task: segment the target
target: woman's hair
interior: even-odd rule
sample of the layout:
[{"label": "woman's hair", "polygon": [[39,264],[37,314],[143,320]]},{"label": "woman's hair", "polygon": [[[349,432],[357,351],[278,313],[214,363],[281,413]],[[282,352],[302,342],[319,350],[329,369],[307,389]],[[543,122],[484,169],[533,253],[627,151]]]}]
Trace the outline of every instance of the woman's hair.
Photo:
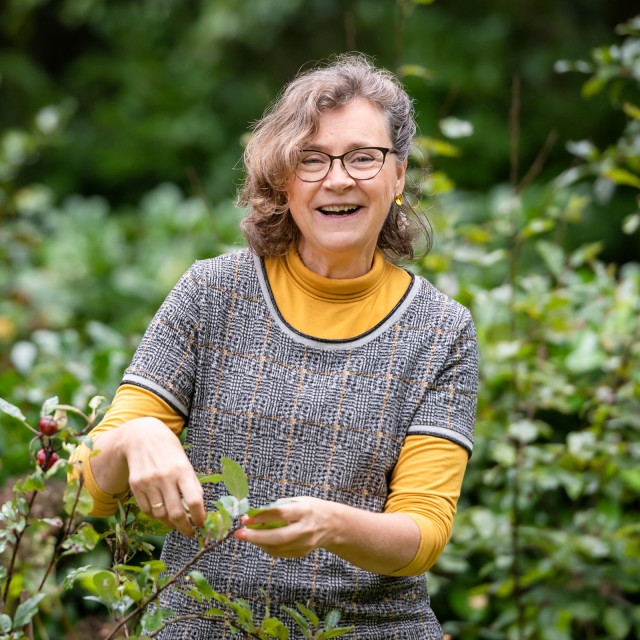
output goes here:
[{"label": "woman's hair", "polygon": [[[244,153],[246,177],[238,196],[238,204],[250,208],[241,226],[251,249],[260,256],[284,255],[298,241],[299,231],[289,211],[287,188],[295,171],[300,151],[318,131],[321,112],[342,107],[357,99],[363,100],[378,108],[384,115],[397,162],[402,166],[407,160],[416,128],[412,102],[397,78],[388,70],[376,68],[363,54],[345,54],[335,58],[327,64],[299,73],[289,84],[256,124]],[[388,258],[414,258],[414,244],[421,235],[425,243],[423,255],[427,254],[431,245],[430,225],[417,206],[417,213],[405,197],[402,205],[392,204],[379,236],[377,245]]]}]

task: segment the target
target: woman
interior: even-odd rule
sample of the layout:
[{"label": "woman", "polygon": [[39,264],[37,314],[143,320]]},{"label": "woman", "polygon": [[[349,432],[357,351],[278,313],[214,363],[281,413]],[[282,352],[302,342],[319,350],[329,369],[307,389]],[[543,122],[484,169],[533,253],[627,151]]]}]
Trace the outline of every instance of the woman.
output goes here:
[{"label": "woman", "polygon": [[[215,590],[249,600],[260,616],[263,588],[273,606],[308,601],[321,615],[333,607],[341,610],[344,624],[355,624],[354,638],[442,638],[442,631],[430,607],[423,572],[432,565],[448,541],[465,466],[472,447],[477,385],[476,340],[470,313],[422,279],[392,264],[382,256],[411,257],[414,225],[403,197],[408,154],[415,128],[411,102],[395,77],[359,56],[345,56],[296,77],[257,126],[245,153],[247,176],[238,201],[250,209],[242,225],[250,248],[195,263],[166,299],[143,338],[109,412],[94,433],[100,453],[89,460],[87,451],[80,452],[86,483],[94,496],[97,515],[113,512],[117,500],[131,489],[143,511],[174,529],[166,538],[162,558],[173,573],[198,549],[191,537],[222,488],[208,483],[202,490],[194,471],[215,473],[223,455],[239,462],[248,474],[252,505],[294,498],[244,522],[248,525],[286,520],[287,526],[264,530],[242,527],[235,539],[204,558],[199,566]],[[231,638],[231,633],[221,625],[192,620],[169,626],[159,638]],[[162,603],[178,613],[191,612],[195,602],[173,591]],[[187,423],[186,452],[177,436]]]}]

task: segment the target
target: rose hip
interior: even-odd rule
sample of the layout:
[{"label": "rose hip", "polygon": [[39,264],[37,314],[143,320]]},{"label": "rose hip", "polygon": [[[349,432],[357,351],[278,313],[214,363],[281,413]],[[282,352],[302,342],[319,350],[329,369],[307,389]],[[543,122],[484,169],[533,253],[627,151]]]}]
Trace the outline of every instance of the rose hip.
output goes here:
[{"label": "rose hip", "polygon": [[37,452],[36,457],[37,461],[41,468],[45,471],[49,469],[59,460],[59,456],[54,452],[52,452],[47,463],[47,455],[44,449],[41,449]]},{"label": "rose hip", "polygon": [[58,422],[52,415],[47,415],[40,418],[38,425],[41,432],[42,433],[47,436],[53,436],[58,430]]}]

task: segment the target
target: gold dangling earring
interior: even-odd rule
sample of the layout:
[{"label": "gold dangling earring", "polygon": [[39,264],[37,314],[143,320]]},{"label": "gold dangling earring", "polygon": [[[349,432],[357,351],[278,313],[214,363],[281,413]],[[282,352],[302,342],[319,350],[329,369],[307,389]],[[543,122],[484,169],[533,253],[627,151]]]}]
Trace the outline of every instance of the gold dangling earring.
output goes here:
[{"label": "gold dangling earring", "polygon": [[401,193],[399,194],[397,194],[394,199],[395,204],[400,207],[403,203],[403,197]]}]

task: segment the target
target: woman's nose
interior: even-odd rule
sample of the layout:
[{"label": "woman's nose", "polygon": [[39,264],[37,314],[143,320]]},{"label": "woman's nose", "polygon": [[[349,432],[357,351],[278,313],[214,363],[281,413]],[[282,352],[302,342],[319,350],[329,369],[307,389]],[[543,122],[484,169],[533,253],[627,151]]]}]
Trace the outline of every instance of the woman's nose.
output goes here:
[{"label": "woman's nose", "polygon": [[331,165],[327,174],[324,179],[324,185],[330,188],[345,188],[355,184],[355,180],[349,175],[340,159],[335,158],[331,160]]}]

